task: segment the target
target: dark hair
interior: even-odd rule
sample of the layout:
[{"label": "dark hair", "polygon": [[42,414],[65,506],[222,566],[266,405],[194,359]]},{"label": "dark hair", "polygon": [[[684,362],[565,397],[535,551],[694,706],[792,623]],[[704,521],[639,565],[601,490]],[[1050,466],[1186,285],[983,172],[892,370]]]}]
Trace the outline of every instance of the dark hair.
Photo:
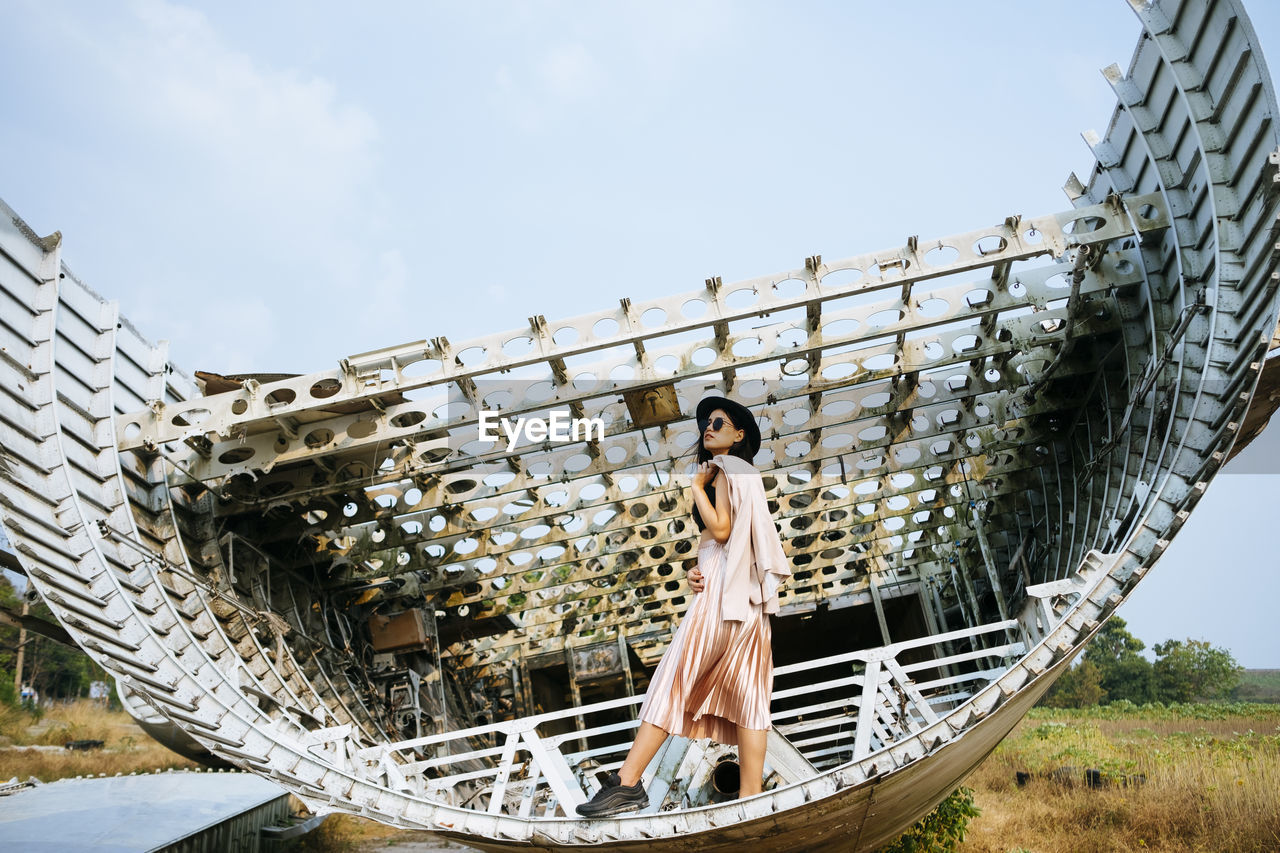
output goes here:
[{"label": "dark hair", "polygon": [[[743,438],[733,444],[727,452],[750,463],[753,459],[746,430],[731,420],[726,414],[726,420],[737,429],[741,429],[744,433]],[[710,461],[713,457],[712,453],[706,449],[703,443],[703,437],[706,427],[699,422],[699,432],[696,445],[696,460],[699,464]]]}]

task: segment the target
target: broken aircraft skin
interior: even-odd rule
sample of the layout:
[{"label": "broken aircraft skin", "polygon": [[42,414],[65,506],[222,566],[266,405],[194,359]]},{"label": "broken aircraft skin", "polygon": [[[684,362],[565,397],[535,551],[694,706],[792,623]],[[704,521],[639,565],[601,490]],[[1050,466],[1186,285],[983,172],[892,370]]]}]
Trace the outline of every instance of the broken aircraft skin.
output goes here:
[{"label": "broken aircraft skin", "polygon": [[[337,369],[304,376],[188,377],[60,264],[60,236],[39,239],[7,208],[0,232],[3,317],[0,515],[24,570],[72,638],[152,708],[217,757],[274,779],[314,808],[441,832],[486,850],[555,850],[576,846],[637,850],[875,850],[931,809],[992,750],[1155,564],[1232,451],[1245,423],[1271,414],[1250,405],[1277,329],[1277,134],[1275,94],[1255,36],[1237,1],[1131,4],[1145,28],[1128,71],[1105,70],[1118,102],[1088,181],[1068,180],[1073,209],[835,261],[814,256],[792,271],[620,306],[454,345],[443,337],[344,358]],[[765,794],[735,800],[731,749],[673,738],[649,767],[649,810],[592,822],[571,817],[628,748],[645,685],[691,595],[682,577],[694,545],[685,487],[693,405],[707,393],[724,393],[751,405],[765,433],[760,466],[794,571],[774,623],[776,679]],[[517,446],[474,440],[481,408],[513,417],[563,412],[604,422],[604,436]]]}]

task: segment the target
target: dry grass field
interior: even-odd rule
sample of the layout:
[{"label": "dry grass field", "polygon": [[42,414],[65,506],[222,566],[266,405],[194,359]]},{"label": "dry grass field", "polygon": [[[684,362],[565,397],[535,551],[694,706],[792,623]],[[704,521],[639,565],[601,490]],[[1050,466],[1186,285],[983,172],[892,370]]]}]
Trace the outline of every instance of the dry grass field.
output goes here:
[{"label": "dry grass field", "polygon": [[[109,711],[87,700],[48,708],[38,717],[24,710],[0,704],[0,782],[16,778],[22,782],[33,776],[44,783],[64,778],[149,772],[170,769],[193,769],[200,766],[153,741],[124,711]],[[105,743],[101,749],[82,751],[67,750],[63,744],[75,740],[100,740]]]},{"label": "dry grass field", "polygon": [[[1124,704],[1083,710],[1035,709],[968,780],[982,814],[971,821],[959,853],[1105,853],[1147,851],[1234,853],[1248,851],[1280,852],[1280,706],[1237,704],[1133,708]],[[349,816],[333,816],[307,847],[312,850],[370,851],[384,849],[425,851],[466,849],[423,833],[402,832]],[[1085,784],[1085,770],[1098,770],[1101,787],[1091,788]],[[1018,771],[1033,774],[1023,787],[1017,784]]]},{"label": "dry grass field", "polygon": [[[981,815],[971,821],[960,853],[1097,853],[1117,851],[1280,851],[1280,706],[1236,704],[1137,708],[1123,705],[1081,710],[1035,709],[965,784],[974,789]],[[28,712],[0,707],[0,781],[33,776],[46,782],[65,777],[124,774],[196,766],[149,739],[127,715],[82,702],[48,710],[38,722]],[[347,816],[333,816],[294,848],[298,850],[355,851],[392,848],[407,851],[466,850],[425,833],[405,832]],[[104,748],[84,753],[63,749],[66,740],[103,739]],[[1100,770],[1101,788],[1086,787],[1085,770]],[[1017,784],[1018,771],[1032,774],[1023,786]]]},{"label": "dry grass field", "polygon": [[[968,781],[982,814],[972,821],[961,853],[1007,853],[1012,850],[1039,853],[1084,853],[1122,851],[1280,851],[1280,706],[1235,704],[1158,707],[1109,706],[1084,710],[1035,709]],[[1101,787],[1089,788],[1083,778],[1085,769],[1101,770]],[[1033,774],[1023,787],[1016,783],[1018,770]]]}]

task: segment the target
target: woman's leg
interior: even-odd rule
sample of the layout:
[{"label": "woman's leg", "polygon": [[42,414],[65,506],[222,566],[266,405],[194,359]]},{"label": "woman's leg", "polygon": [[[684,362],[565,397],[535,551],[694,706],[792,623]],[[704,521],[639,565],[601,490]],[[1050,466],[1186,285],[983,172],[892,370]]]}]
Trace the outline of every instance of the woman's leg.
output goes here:
[{"label": "woman's leg", "polygon": [[666,731],[648,722],[641,722],[638,733],[619,772],[621,783],[627,786],[635,785],[640,780],[644,770],[665,741],[668,735]]},{"label": "woman's leg", "polygon": [[762,793],[764,760],[766,755],[768,731],[738,727],[740,778],[739,798]]}]

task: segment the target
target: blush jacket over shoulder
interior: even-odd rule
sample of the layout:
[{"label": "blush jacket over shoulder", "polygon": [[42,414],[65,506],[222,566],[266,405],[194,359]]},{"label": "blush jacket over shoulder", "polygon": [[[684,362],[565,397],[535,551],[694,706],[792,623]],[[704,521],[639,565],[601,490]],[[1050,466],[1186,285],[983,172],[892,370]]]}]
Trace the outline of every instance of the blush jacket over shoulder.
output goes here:
[{"label": "blush jacket over shoulder", "polygon": [[765,614],[776,614],[779,608],[777,590],[782,581],[790,576],[790,567],[768,506],[762,478],[755,466],[739,457],[723,454],[712,459],[711,463],[724,470],[728,484],[728,497],[733,514],[732,528],[726,547],[727,555],[725,584],[721,601],[721,616],[722,620],[743,621],[749,618],[751,604],[762,605]]}]

